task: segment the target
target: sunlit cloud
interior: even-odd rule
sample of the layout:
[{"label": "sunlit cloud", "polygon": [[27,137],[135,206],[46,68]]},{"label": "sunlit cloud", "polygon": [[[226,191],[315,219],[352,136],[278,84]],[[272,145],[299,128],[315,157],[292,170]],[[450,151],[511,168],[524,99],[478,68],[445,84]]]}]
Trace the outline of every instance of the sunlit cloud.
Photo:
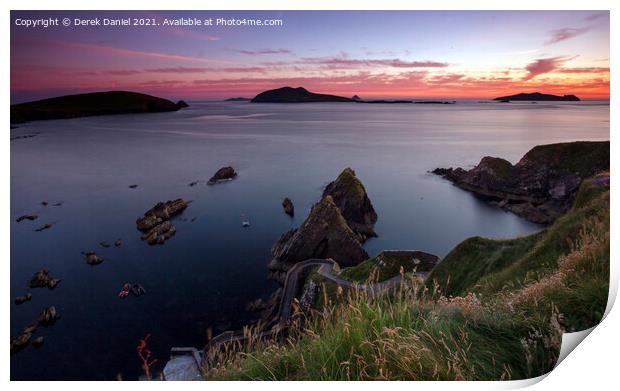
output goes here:
[{"label": "sunlit cloud", "polygon": [[524,78],[524,80],[530,80],[540,75],[551,72],[561,67],[564,63],[576,57],[559,56],[556,57],[537,59],[532,62],[525,67],[527,74]]}]

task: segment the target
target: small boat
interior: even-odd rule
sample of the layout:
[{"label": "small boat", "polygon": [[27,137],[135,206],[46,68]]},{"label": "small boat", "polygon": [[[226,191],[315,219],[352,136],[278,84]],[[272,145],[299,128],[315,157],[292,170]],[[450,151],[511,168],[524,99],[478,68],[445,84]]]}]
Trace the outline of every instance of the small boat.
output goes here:
[{"label": "small boat", "polygon": [[250,226],[250,222],[249,219],[246,218],[245,215],[242,214],[242,227],[248,227]]}]

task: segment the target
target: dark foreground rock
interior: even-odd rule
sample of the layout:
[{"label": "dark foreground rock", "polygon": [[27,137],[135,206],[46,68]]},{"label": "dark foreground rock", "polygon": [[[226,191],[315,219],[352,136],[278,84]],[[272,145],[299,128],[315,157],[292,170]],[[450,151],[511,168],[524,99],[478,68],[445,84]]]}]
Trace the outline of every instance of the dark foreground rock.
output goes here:
[{"label": "dark foreground rock", "polygon": [[294,206],[292,201],[291,201],[288,197],[283,200],[282,205],[285,213],[292,217],[293,215],[294,217]]},{"label": "dark foreground rock", "polygon": [[60,283],[61,279],[49,277],[49,272],[46,268],[34,273],[29,284],[30,288],[35,288],[46,287],[52,290]]},{"label": "dark foreground rock", "polygon": [[213,185],[220,182],[227,181],[234,179],[237,175],[233,167],[227,166],[229,167],[223,167],[217,170],[217,172],[211,177],[207,183],[209,185]]},{"label": "dark foreground rock", "polygon": [[432,172],[451,181],[456,185],[535,223],[549,224],[568,211],[573,204],[578,188],[583,180],[600,172],[609,170],[610,160],[610,142],[572,142],[537,146],[531,150],[515,165],[501,158],[484,157],[476,167],[468,171],[461,168],[437,169]]},{"label": "dark foreground rock", "polygon": [[20,123],[37,120],[63,119],[99,115],[166,112],[175,111],[187,106],[186,102],[180,101],[176,104],[168,100],[161,98],[139,93],[124,91],[110,91],[61,96],[32,102],[11,105],[10,113],[10,123]]},{"label": "dark foreground rock", "polygon": [[273,277],[282,283],[287,270],[296,263],[313,258],[331,258],[343,266],[354,266],[369,257],[362,247],[358,236],[349,226],[331,196],[326,195],[318,204],[314,206],[308,217],[301,226],[282,235],[272,248],[272,260],[269,265]]},{"label": "dark foreground rock", "polygon": [[350,228],[359,235],[360,242],[364,242],[369,237],[373,237],[377,236],[373,228],[377,220],[377,215],[362,183],[356,176],[355,172],[350,168],[345,168],[335,181],[328,184],[323,193],[323,197],[331,196],[334,202],[347,222]]},{"label": "dark foreground rock", "polygon": [[151,245],[162,244],[176,233],[176,229],[169,220],[173,217],[183,212],[189,203],[180,198],[178,199],[159,203],[145,213],[143,217],[137,219],[136,223],[138,229],[144,233],[141,237],[141,239]]}]

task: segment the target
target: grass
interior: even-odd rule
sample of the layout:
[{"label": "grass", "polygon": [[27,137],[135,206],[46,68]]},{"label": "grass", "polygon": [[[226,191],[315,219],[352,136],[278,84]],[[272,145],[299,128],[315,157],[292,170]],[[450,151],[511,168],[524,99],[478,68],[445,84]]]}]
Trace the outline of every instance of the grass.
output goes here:
[{"label": "grass", "polygon": [[596,325],[601,319],[607,301],[609,274],[609,188],[594,188],[589,180],[582,185],[576,207],[544,232],[516,239],[496,241],[480,238],[469,239],[454,249],[431,275],[432,279],[425,284],[403,273],[404,282],[398,287],[374,297],[362,291],[336,289],[330,292],[324,287],[322,304],[306,317],[305,323],[293,322],[286,340],[256,340],[247,346],[226,347],[226,354],[212,353],[212,361],[203,369],[207,378],[219,380],[498,380],[530,378],[544,374],[554,367],[559,353],[562,332],[581,330]]},{"label": "grass", "polygon": [[591,142],[580,141],[576,142],[571,142],[536,146],[525,155],[524,159],[536,164],[545,165],[550,165],[557,168],[566,169],[575,173],[584,178],[590,177],[599,171],[609,167],[610,159],[610,145],[609,141],[603,142]]},{"label": "grass", "polygon": [[[385,251],[374,257],[370,258],[356,266],[344,268],[340,274],[340,277],[349,281],[362,283],[371,280],[375,282],[381,282],[397,276],[403,271],[406,273],[419,272],[426,272],[430,270],[435,263],[435,257],[431,255],[420,252],[404,251]],[[418,259],[418,264],[414,263],[413,258]]]}]

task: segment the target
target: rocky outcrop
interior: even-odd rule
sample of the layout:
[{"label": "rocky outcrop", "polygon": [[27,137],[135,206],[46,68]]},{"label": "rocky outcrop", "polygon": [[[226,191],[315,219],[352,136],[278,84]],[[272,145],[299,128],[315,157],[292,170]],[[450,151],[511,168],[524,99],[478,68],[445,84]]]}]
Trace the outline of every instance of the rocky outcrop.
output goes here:
[{"label": "rocky outcrop", "polygon": [[343,266],[354,266],[369,257],[362,247],[358,236],[349,226],[330,195],[326,195],[318,204],[314,206],[308,217],[301,226],[282,235],[272,248],[272,260],[269,265],[273,277],[282,283],[287,270],[296,263],[313,258],[331,258]]},{"label": "rocky outcrop", "polygon": [[217,171],[209,180],[207,183],[209,185],[213,185],[224,181],[228,181],[234,179],[237,175],[237,174],[233,168],[234,167],[227,166],[229,167],[223,167],[218,170]]},{"label": "rocky outcrop", "polygon": [[369,237],[373,237],[377,236],[373,228],[377,220],[377,215],[363,185],[351,168],[345,168],[335,181],[328,184],[323,193],[323,199],[327,196],[331,197],[349,226],[358,236],[362,243]]},{"label": "rocky outcrop", "polygon": [[34,273],[29,284],[30,288],[46,287],[52,290],[60,283],[61,279],[49,277],[49,272],[46,268]]},{"label": "rocky outcrop", "polygon": [[536,223],[549,224],[568,211],[572,205],[581,182],[599,172],[609,170],[610,159],[609,142],[574,142],[537,146],[531,150],[515,165],[501,158],[484,157],[477,166],[468,171],[461,168],[437,169],[432,172],[451,181],[459,187],[469,191],[505,209]]},{"label": "rocky outcrop", "polygon": [[169,220],[182,212],[187,208],[189,202],[179,199],[159,203],[149,210],[140,218],[138,218],[136,222],[138,230],[144,232],[141,239],[151,245],[162,244],[176,233],[176,229]]},{"label": "rocky outcrop", "polygon": [[282,205],[285,213],[292,217],[293,215],[294,217],[294,206],[291,200],[288,197],[283,200]]}]

